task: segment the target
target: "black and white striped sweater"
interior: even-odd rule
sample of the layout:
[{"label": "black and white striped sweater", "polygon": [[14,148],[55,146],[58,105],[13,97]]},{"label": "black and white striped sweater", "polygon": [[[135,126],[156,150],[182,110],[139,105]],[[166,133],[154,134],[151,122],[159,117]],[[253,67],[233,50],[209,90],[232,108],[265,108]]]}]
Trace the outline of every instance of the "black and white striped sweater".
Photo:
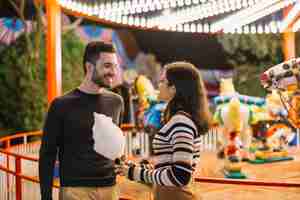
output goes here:
[{"label": "black and white striped sweater", "polygon": [[154,169],[145,169],[138,166],[132,167],[129,170],[129,178],[136,181],[157,185],[168,186],[175,186],[180,187],[188,184],[191,180],[193,171],[200,156],[200,138],[195,125],[193,121],[184,114],[176,114],[163,126],[155,136],[153,141],[154,159]]}]

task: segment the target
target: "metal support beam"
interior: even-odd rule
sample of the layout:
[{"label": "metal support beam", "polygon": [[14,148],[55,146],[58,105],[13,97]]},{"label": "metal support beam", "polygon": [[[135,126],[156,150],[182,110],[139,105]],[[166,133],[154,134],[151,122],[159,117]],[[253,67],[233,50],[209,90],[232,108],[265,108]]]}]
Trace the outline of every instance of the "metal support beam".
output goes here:
[{"label": "metal support beam", "polygon": [[295,40],[295,33],[293,32],[285,32],[283,33],[282,34],[282,46],[283,50],[284,58],[285,61],[291,59],[291,58],[295,58],[296,53]]},{"label": "metal support beam", "polygon": [[[288,60],[292,58],[295,58],[296,54],[295,37],[295,33],[293,32],[291,27],[287,27],[283,33],[282,34],[282,45],[284,57],[284,60]],[[285,19],[289,14],[292,9],[292,7],[291,6],[287,7],[283,10],[283,15]]]},{"label": "metal support beam", "polygon": [[62,63],[61,54],[61,7],[57,4],[56,0],[46,0],[47,24],[46,40],[47,54],[47,71],[48,93],[48,104],[50,104],[53,99],[61,94],[61,80],[62,74],[61,76],[62,71],[61,67]]}]

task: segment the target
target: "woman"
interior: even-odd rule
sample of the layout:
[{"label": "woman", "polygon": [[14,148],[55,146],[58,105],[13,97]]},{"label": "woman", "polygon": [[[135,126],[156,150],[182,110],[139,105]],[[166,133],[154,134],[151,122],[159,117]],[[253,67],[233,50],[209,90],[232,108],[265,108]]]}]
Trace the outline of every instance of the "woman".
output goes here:
[{"label": "woman", "polygon": [[168,102],[164,115],[164,125],[154,137],[153,143],[154,157],[154,169],[149,169],[135,165],[125,165],[118,170],[132,180],[154,185],[154,200],[160,200],[174,199],[179,200],[197,200],[196,196],[192,191],[190,185],[191,185],[193,172],[196,166],[197,159],[199,158],[200,140],[200,135],[207,132],[210,118],[206,93],[202,79],[198,70],[192,64],[185,62],[175,62],[165,66],[165,71],[161,78],[159,86],[159,96],[160,100]]}]

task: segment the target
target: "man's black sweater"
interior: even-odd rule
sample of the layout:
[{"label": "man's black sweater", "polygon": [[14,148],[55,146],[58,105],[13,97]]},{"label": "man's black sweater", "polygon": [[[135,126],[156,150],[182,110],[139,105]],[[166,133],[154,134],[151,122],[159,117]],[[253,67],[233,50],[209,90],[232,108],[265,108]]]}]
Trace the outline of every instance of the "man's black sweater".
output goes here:
[{"label": "man's black sweater", "polygon": [[83,92],[78,89],[76,89],[61,97],[56,98],[52,103],[49,109],[43,131],[43,136],[40,151],[39,168],[39,172],[42,200],[52,200],[52,193],[53,171],[56,158],[58,152],[59,164],[60,182],[61,186],[81,186],[85,187],[92,186],[111,186],[115,184],[114,162],[95,152],[94,147],[93,131],[92,129],[94,122],[94,112],[108,116],[112,118],[114,123],[119,124],[121,119],[124,105],[121,97],[114,93],[107,91],[100,94],[88,94]]}]

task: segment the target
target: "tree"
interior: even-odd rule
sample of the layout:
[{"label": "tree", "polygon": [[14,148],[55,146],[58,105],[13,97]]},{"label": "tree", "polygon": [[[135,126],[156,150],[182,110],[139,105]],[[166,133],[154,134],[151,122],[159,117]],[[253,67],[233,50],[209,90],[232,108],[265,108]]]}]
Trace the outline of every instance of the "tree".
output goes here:
[{"label": "tree", "polygon": [[273,65],[274,65],[283,61],[283,55],[281,49],[281,38],[279,34],[228,34],[217,37],[222,44],[228,56],[229,61],[234,67],[234,71],[235,71],[233,79],[234,79],[235,86],[238,92],[252,96],[265,96],[266,92],[261,86],[259,78],[260,74]]},{"label": "tree", "polygon": [[[35,12],[33,19],[33,32],[26,32],[18,39],[16,43],[1,50],[0,67],[0,129],[9,130],[8,132],[25,131],[41,129],[44,120],[45,112],[47,108],[46,79],[45,60],[46,62],[45,36],[44,32],[46,24],[45,23],[42,5],[38,4],[34,0]],[[83,45],[77,37],[73,34],[72,30],[78,26],[82,19],[77,19],[74,23],[63,27],[62,45],[63,63],[62,69],[63,71],[63,91],[67,91],[78,85],[83,73],[81,65],[81,59],[83,51]],[[17,12],[25,27],[27,27],[24,11],[26,0],[9,0]]]}]

